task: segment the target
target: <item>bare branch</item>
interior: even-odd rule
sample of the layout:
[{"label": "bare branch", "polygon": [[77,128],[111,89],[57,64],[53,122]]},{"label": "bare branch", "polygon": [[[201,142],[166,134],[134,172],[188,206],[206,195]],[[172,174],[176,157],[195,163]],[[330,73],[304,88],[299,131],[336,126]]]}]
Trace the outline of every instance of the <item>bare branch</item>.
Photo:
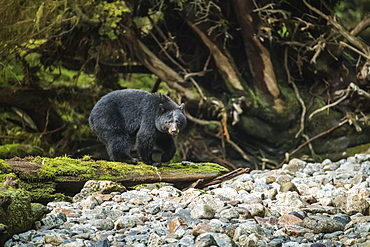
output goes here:
[{"label": "bare branch", "polygon": [[330,23],[334,28],[338,30],[341,35],[345,38],[353,45],[359,48],[363,53],[368,54],[369,50],[367,44],[357,38],[349,32],[339,23],[333,18],[330,16],[325,15],[325,14],[316,8],[309,4],[306,0],[302,0],[307,7],[319,15]]},{"label": "bare branch", "polygon": [[[218,121],[213,121],[198,119],[192,116],[188,113],[186,113],[187,118],[192,121],[198,124],[203,125],[215,124],[216,125],[219,127],[220,131],[216,136],[219,138],[223,137],[220,135],[224,130],[225,132],[225,128],[224,128],[222,123]],[[226,142],[230,144],[234,149],[235,150],[240,153],[243,158],[248,161],[250,161],[251,160],[245,152],[234,142],[229,138],[226,138]]]},{"label": "bare branch", "polygon": [[311,119],[314,115],[338,104],[344,100],[348,97],[350,92],[352,91],[356,91],[360,88],[352,82],[349,85],[345,91],[345,95],[336,101],[321,108],[316,110],[309,115],[309,119]]},{"label": "bare branch", "polygon": [[[287,157],[291,156],[299,150],[306,145],[310,143],[314,140],[322,136],[331,132],[349,121],[350,120],[346,119],[341,122],[335,125],[331,128],[323,132],[322,132],[315,136],[311,138],[302,144],[294,150],[287,155]],[[287,159],[284,159],[282,163],[277,167],[276,167],[277,169],[282,167],[284,163],[288,161]]]},{"label": "bare branch", "polygon": [[224,78],[231,92],[233,92],[236,90],[244,91],[244,88],[241,81],[237,71],[234,67],[230,62],[228,57],[224,55],[221,51],[194,23],[187,19],[187,22],[190,27],[197,33],[204,43],[209,49],[220,71],[221,76]]},{"label": "bare branch", "polygon": [[292,79],[290,73],[288,66],[288,49],[286,49],[284,55],[284,64],[287,76],[288,83],[292,84],[294,91],[297,98],[297,99],[301,105],[302,109],[300,124],[300,127],[298,131],[295,136],[296,139],[304,130],[304,126],[306,111],[306,107],[304,102],[300,95],[299,91],[296,85]]}]

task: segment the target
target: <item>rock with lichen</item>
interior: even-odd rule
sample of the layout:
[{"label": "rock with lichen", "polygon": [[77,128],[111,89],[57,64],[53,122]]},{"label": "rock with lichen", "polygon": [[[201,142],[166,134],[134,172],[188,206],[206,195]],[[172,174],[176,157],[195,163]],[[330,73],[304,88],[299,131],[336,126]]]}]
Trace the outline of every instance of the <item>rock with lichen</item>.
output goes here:
[{"label": "rock with lichen", "polygon": [[0,191],[0,246],[10,237],[13,235],[30,229],[35,221],[40,219],[45,213],[45,207],[40,204],[36,203],[31,203],[31,198],[30,194],[26,191],[19,189],[8,189],[2,188]]}]

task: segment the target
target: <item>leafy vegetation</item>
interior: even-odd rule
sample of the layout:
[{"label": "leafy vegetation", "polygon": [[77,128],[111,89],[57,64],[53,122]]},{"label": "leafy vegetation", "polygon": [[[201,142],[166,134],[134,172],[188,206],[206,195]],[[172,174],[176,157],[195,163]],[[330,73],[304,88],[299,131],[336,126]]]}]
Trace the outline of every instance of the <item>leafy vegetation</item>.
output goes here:
[{"label": "leafy vegetation", "polygon": [[188,128],[179,136],[176,160],[213,161],[232,169],[237,166],[266,167],[273,168],[292,157],[315,159],[329,158],[338,159],[346,156],[349,148],[367,144],[370,132],[369,115],[369,46],[370,4],[366,0],[354,1],[337,0],[321,2],[305,0],[295,1],[270,0],[266,2],[233,0],[229,1],[144,1],[38,0],[12,1],[0,0],[0,57],[0,159],[16,156],[37,155],[54,157],[67,154],[79,158],[88,153],[97,159],[106,158],[104,148],[90,130],[87,120],[94,103],[103,95],[113,90],[125,88],[137,88],[169,94],[176,102],[185,102],[189,121]]}]

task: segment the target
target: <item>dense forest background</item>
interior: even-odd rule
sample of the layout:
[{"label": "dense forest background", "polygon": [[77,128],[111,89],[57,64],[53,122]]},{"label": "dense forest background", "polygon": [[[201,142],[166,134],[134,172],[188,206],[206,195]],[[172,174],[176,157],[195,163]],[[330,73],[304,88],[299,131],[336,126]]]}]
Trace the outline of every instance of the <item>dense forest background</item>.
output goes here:
[{"label": "dense forest background", "polygon": [[324,1],[302,0],[233,0],[227,1],[189,0],[136,0],[114,1],[74,0],[0,0],[0,158],[10,158],[14,156],[38,155],[51,156],[67,155],[78,157],[88,154],[97,159],[106,157],[104,146],[91,131],[87,121],[90,110],[101,96],[113,90],[128,88],[139,88],[153,92],[158,91],[169,95],[178,103],[185,102],[189,126],[178,136],[178,154],[174,160],[209,161],[217,162],[231,169],[237,167],[274,168],[293,157],[316,161],[328,158],[335,160],[360,152],[369,152],[370,144],[370,28],[370,2],[366,0],[328,0]]}]

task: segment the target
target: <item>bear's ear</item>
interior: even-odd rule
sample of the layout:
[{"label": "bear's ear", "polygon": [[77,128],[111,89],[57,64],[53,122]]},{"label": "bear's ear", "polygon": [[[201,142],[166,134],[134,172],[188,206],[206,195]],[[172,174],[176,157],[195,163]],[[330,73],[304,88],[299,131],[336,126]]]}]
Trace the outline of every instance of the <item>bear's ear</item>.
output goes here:
[{"label": "bear's ear", "polygon": [[179,108],[183,113],[184,111],[185,106],[183,102],[179,107]]},{"label": "bear's ear", "polygon": [[163,104],[161,102],[159,105],[159,115],[162,115],[166,110]]}]

